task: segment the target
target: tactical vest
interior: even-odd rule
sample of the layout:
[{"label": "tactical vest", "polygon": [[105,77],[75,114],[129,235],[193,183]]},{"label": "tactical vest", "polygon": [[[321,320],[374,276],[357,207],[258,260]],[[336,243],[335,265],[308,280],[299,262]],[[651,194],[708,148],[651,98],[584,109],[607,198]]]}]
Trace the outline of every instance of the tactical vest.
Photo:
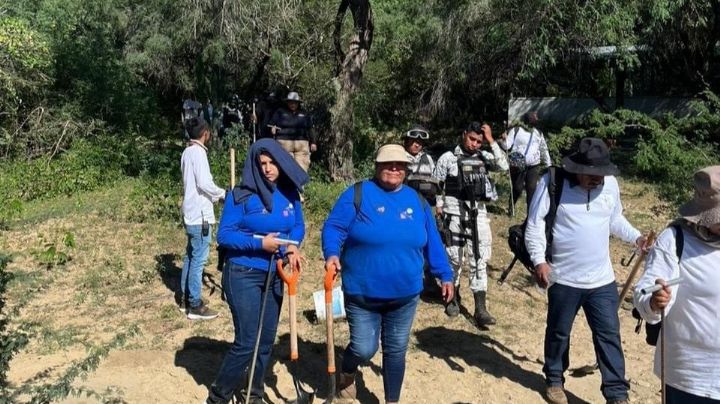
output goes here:
[{"label": "tactical vest", "polygon": [[457,176],[448,175],[445,182],[445,195],[457,198],[462,201],[480,201],[482,202],[496,200],[497,194],[495,187],[489,177],[483,161],[480,157],[473,156],[469,157],[461,156],[457,157],[458,172]]}]

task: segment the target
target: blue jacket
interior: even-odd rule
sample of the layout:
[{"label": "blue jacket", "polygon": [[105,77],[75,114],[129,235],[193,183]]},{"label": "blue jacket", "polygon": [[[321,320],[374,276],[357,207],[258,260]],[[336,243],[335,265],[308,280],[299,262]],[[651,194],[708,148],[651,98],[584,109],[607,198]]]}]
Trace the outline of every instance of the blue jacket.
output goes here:
[{"label": "blue jacket", "polygon": [[231,195],[226,199],[222,216],[218,227],[217,240],[219,245],[226,250],[226,259],[235,264],[265,271],[268,269],[271,254],[262,249],[262,240],[253,237],[254,234],[265,235],[269,233],[280,233],[277,238],[285,238],[301,242],[304,237],[305,230],[303,213],[298,193],[294,191],[293,195],[286,195],[277,187],[272,194],[273,199],[272,210],[268,211],[257,194],[253,194],[237,204]]},{"label": "blue jacket", "polygon": [[[224,255],[230,262],[256,269],[265,270],[269,267],[271,255],[262,249],[262,240],[252,237],[256,234],[264,236],[269,233],[280,233],[278,237],[302,242],[304,235],[304,219],[298,191],[309,179],[308,175],[297,163],[274,139],[261,139],[252,144],[248,152],[243,171],[242,183],[227,195],[217,237],[219,246],[226,250]],[[264,152],[272,157],[280,172],[277,183],[270,182],[261,171],[259,159]]]},{"label": "blue jacket", "polygon": [[427,258],[431,273],[445,282],[452,282],[453,274],[430,207],[415,190],[403,185],[399,190],[392,192],[385,191],[373,181],[365,180],[362,184],[363,194],[359,213],[354,208],[354,188],[350,187],[341,195],[327,218],[322,231],[322,249],[325,257],[340,256],[343,291],[348,294],[381,299],[392,299],[416,295],[421,292],[424,262]]}]

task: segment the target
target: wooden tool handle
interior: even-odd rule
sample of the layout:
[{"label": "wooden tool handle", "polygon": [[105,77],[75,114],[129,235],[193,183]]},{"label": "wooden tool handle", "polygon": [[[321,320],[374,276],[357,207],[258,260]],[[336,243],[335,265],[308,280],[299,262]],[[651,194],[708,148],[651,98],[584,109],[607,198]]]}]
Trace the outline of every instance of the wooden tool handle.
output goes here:
[{"label": "wooden tool handle", "polygon": [[333,318],[333,309],[332,300],[325,305],[326,312],[327,342],[328,373],[329,374],[334,374],[336,371],[335,366],[334,343]]},{"label": "wooden tool handle", "polygon": [[230,186],[232,190],[235,186],[236,179],[235,176],[235,171],[236,166],[235,157],[235,150],[234,148],[230,148]]},{"label": "wooden tool handle", "polygon": [[297,330],[297,295],[289,295],[289,310],[290,332],[290,360],[297,360],[299,356],[298,353]]},{"label": "wooden tool handle", "polygon": [[[630,288],[633,283],[634,279],[642,264],[647,254],[647,252],[643,250],[640,254],[635,263],[624,285],[619,297],[619,307],[621,307],[624,299]],[[648,236],[646,242],[646,246],[652,246],[655,241],[656,235],[654,231],[651,231]]]}]

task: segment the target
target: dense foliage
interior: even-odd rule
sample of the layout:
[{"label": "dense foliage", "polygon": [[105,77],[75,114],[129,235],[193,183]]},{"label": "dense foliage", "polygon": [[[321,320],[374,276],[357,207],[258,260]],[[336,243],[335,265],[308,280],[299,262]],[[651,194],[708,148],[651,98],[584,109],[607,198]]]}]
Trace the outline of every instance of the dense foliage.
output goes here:
[{"label": "dense foliage", "polygon": [[[235,93],[247,102],[271,90],[299,90],[314,118],[321,142],[316,159],[323,167],[328,155],[322,141],[331,130],[330,111],[337,95],[336,58],[332,37],[339,0],[284,0],[219,2],[208,0],[0,0],[0,158],[4,175],[0,187],[9,202],[2,210],[17,210],[23,201],[94,188],[124,175],[142,176],[165,188],[177,178],[176,156],[181,140],[178,116],[182,99],[189,97],[219,105]],[[367,160],[379,141],[390,139],[412,122],[422,122],[438,134],[456,135],[470,118],[502,123],[510,95],[615,97],[617,80],[623,78],[627,95],[689,96],[701,100],[691,117],[652,118],[627,111],[592,114],[581,127],[558,129],[553,143],[556,153],[569,148],[578,137],[589,134],[621,140],[620,145],[631,150],[632,172],[652,179],[687,178],[689,171],[717,158],[719,116],[714,96],[719,87],[720,1],[672,0],[649,2],[634,0],[602,0],[581,5],[571,0],[491,1],[371,1],[374,18],[373,44],[359,89],[352,98],[355,167],[367,171]],[[343,42],[356,33],[351,19],[344,19]]]}]

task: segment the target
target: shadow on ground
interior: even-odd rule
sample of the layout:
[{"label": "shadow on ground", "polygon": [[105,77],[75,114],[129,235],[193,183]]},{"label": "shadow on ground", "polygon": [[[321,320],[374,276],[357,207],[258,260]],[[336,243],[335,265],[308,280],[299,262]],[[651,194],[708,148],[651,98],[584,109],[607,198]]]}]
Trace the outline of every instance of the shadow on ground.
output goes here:
[{"label": "shadow on ground", "polygon": [[[216,340],[211,338],[194,336],[186,339],[181,349],[176,352],[174,364],[187,370],[196,383],[209,389],[221,365],[225,355],[230,348],[230,342]],[[298,338],[298,349],[300,356],[295,375],[307,391],[314,391],[316,395],[316,401],[323,401],[328,395],[328,381],[326,351],[326,344],[312,342]],[[287,369],[289,375],[287,380],[282,383],[286,385],[292,385],[291,364],[289,358],[289,333],[281,335],[273,350],[273,362],[267,369],[272,368],[276,362]],[[358,401],[364,403],[380,403],[378,396],[366,388],[362,375],[368,368],[377,374],[381,372],[380,368],[371,364],[367,367],[362,367],[357,379]],[[277,388],[278,378],[276,374],[267,374],[265,378],[266,387],[273,391],[275,395],[285,402],[295,398],[294,391],[289,398],[285,396]],[[340,371],[343,348],[335,346],[336,368]],[[240,385],[237,392],[245,386]]]},{"label": "shadow on ground", "polygon": [[[426,352],[432,357],[444,360],[453,371],[466,372],[464,364],[481,369],[484,373],[492,375],[498,378],[505,378],[526,388],[536,392],[541,400],[545,389],[544,375],[524,369],[513,361],[535,363],[537,362],[525,356],[517,355],[512,350],[501,343],[487,336],[475,334],[462,330],[454,330],[441,327],[433,327],[417,331],[415,335],[418,341],[418,348]],[[583,400],[569,392],[567,392],[569,403],[587,403]]]}]

